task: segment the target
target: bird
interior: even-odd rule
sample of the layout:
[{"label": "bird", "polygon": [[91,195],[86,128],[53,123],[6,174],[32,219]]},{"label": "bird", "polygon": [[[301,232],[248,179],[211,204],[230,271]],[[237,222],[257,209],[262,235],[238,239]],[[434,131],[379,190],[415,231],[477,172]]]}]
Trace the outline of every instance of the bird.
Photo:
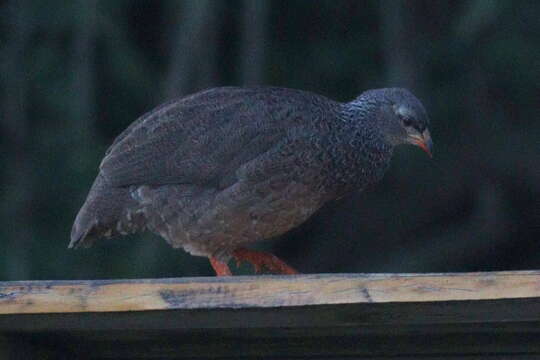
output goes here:
[{"label": "bird", "polygon": [[162,237],[174,248],[182,248],[192,255],[207,257],[217,276],[231,276],[229,260],[251,263],[257,272],[264,270],[271,273],[292,275],[299,272],[271,253],[253,250],[248,247],[255,242],[279,236],[303,223],[325,204],[363,189],[381,179],[388,167],[395,147],[402,144],[417,145],[431,156],[433,146],[429,129],[429,118],[421,101],[406,88],[386,88],[367,90],[349,102],[340,102],[312,92],[288,88],[262,87],[221,87],[208,89],[169,101],[141,116],[124,130],[106,151],[97,176],[73,224],[69,248],[89,247],[98,239],[149,231]]}]

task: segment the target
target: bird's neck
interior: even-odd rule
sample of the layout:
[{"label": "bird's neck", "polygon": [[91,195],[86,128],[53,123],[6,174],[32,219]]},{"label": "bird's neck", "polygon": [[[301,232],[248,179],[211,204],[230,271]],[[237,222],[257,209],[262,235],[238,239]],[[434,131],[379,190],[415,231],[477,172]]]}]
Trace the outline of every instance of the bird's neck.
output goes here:
[{"label": "bird's neck", "polygon": [[342,104],[340,114],[340,118],[344,126],[351,134],[351,136],[359,136],[370,143],[374,151],[386,153],[392,153],[393,145],[388,142],[382,131],[380,122],[378,120],[377,112],[381,104],[380,102],[370,98],[364,99],[361,97],[350,102]]},{"label": "bird's neck", "polygon": [[341,104],[341,109],[340,114],[343,121],[348,122],[355,122],[361,120],[365,121],[375,117],[375,113],[380,105],[377,101],[370,99],[359,97],[349,102]]},{"label": "bird's neck", "polygon": [[327,151],[332,157],[332,168],[328,177],[329,182],[328,189],[334,189],[339,192],[345,193],[355,190],[361,190],[367,185],[380,179],[387,167],[391,157],[393,146],[387,143],[374,122],[376,122],[374,114],[376,107],[363,106],[359,108],[356,104],[343,104],[335,131],[326,138]]}]

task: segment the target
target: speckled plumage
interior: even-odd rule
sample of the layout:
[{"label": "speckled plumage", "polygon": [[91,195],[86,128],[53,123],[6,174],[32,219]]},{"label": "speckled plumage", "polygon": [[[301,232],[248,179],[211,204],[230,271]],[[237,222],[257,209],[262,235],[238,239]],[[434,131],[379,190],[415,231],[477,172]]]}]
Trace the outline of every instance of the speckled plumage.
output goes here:
[{"label": "speckled plumage", "polygon": [[226,87],[208,90],[167,103],[144,115],[127,128],[108,149],[100,167],[100,171],[73,226],[70,247],[89,246],[95,239],[147,230],[160,235],[174,247],[181,247],[192,254],[228,260],[235,248],[256,241],[280,235],[305,221],[326,202],[338,198],[378,180],[384,173],[390,160],[393,148],[398,143],[390,136],[383,109],[403,103],[420,113],[419,127],[427,125],[427,117],[421,103],[404,89],[387,89],[368,91],[349,103],[339,103],[322,96],[298,90],[278,88],[242,88]]}]

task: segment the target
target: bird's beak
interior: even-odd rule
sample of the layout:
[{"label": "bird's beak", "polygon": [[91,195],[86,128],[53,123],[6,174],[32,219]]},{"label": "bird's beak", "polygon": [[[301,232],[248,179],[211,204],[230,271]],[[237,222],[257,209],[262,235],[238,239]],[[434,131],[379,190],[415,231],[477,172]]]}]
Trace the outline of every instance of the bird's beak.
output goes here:
[{"label": "bird's beak", "polygon": [[428,129],[427,129],[420,135],[415,135],[417,134],[411,135],[409,136],[413,144],[418,146],[422,149],[431,157],[434,155],[432,155],[433,145],[430,133]]}]

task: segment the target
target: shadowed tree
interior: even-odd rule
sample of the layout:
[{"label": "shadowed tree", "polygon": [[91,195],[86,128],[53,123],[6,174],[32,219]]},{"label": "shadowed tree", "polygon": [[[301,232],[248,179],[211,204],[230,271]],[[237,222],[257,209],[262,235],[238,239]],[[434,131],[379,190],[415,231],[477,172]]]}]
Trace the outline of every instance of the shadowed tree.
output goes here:
[{"label": "shadowed tree", "polygon": [[10,256],[5,258],[6,268],[5,272],[9,278],[25,279],[29,277],[31,270],[31,259],[28,253],[33,239],[32,214],[31,203],[34,189],[33,162],[29,155],[28,147],[31,141],[31,128],[29,122],[29,90],[28,77],[24,67],[26,55],[33,31],[33,23],[30,13],[31,2],[26,0],[9,1],[4,6],[9,20],[6,43],[2,52],[3,58],[1,63],[3,84],[1,121],[2,131],[6,135],[6,143],[7,147],[4,151],[4,155],[8,155],[4,167],[4,183],[2,187],[1,213],[6,233],[3,247]]},{"label": "shadowed tree", "polygon": [[385,62],[386,79],[386,83],[392,86],[403,86],[408,88],[417,90],[422,81],[422,75],[418,68],[419,66],[418,52],[416,41],[418,37],[416,29],[418,25],[414,13],[414,8],[417,3],[412,3],[405,0],[380,0],[379,5],[380,18],[382,33],[382,50]]},{"label": "shadowed tree", "polygon": [[73,69],[72,90],[73,97],[70,103],[74,121],[72,123],[77,145],[83,148],[79,151],[86,152],[91,144],[90,143],[95,137],[95,73],[94,65],[95,59],[95,47],[97,8],[97,0],[78,0],[77,3],[82,10],[78,13],[78,20],[75,24],[75,34],[73,42],[72,65]]},{"label": "shadowed tree", "polygon": [[268,12],[271,3],[267,1],[258,1],[244,0],[243,5],[240,60],[241,62],[241,84],[246,85],[263,85],[265,63],[265,50],[267,46]]},{"label": "shadowed tree", "polygon": [[186,94],[192,91],[197,87],[205,87],[215,82],[216,72],[215,68],[217,43],[216,42],[216,28],[218,11],[222,2],[207,0],[191,0],[183,2],[171,2],[171,10],[175,13],[173,26],[169,67],[165,84],[165,98],[171,98]]}]

